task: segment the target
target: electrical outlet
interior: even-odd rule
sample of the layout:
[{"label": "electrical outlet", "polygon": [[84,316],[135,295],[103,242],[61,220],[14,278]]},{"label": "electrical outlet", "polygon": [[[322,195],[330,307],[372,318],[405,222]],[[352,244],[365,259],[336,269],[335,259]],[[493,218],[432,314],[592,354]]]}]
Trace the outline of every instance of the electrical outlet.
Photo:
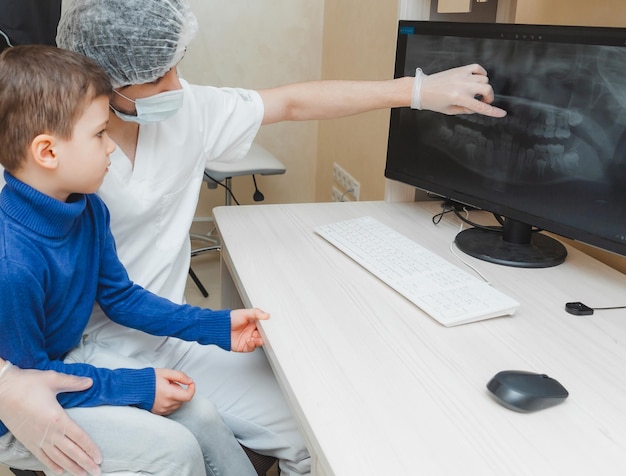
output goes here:
[{"label": "electrical outlet", "polygon": [[344,202],[353,201],[351,200],[351,196],[349,193],[345,192],[342,191],[335,186],[333,184],[332,189],[332,201],[337,202]]},{"label": "electrical outlet", "polygon": [[333,186],[332,187],[332,201],[335,202],[339,202],[343,201],[342,193],[337,187]]},{"label": "electrical outlet", "polygon": [[335,162],[333,165],[333,178],[334,182],[341,186],[346,194],[350,194],[355,200],[359,201],[360,183],[339,165]]}]

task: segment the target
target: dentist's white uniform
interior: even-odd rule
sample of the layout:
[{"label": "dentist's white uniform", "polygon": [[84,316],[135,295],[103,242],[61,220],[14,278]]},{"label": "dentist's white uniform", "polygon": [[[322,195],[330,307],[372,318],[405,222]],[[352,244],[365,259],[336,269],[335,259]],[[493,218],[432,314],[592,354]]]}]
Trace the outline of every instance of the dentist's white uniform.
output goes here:
[{"label": "dentist's white uniform", "polygon": [[[155,293],[178,303],[183,302],[190,261],[189,231],[196,208],[206,162],[238,160],[246,154],[262,122],[264,110],[260,96],[254,91],[190,85],[181,79],[184,95],[183,106],[174,116],[163,122],[140,126],[134,168],[119,146],[111,156],[111,166],[99,193],[110,209],[111,225],[119,256],[133,281]],[[108,350],[128,356],[148,366],[179,369],[195,380],[197,394],[209,397],[242,444],[256,451],[279,457],[282,475],[310,473],[310,459],[299,432],[264,354],[261,349],[249,354],[230,353],[213,346],[203,346],[170,338],[155,337],[114,324],[96,310],[86,331],[84,357],[91,363],[101,366],[116,365],[107,361]]]}]

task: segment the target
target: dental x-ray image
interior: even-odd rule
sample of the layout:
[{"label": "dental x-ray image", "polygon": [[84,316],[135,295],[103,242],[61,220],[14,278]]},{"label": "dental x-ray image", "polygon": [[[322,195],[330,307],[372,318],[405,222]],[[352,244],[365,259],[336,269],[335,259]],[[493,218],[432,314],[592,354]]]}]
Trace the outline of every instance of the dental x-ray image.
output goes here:
[{"label": "dental x-ray image", "polygon": [[400,30],[396,74],[413,75],[418,67],[428,74],[456,66],[477,62],[486,69],[495,93],[495,104],[509,112],[504,119],[495,119],[477,115],[448,116],[405,108],[392,111],[386,175],[436,193],[614,251],[626,255],[626,46],[619,34],[626,40],[626,30],[589,28],[590,34],[567,27],[539,27],[516,25],[441,24],[438,32],[436,22],[430,22],[422,32],[421,22],[409,22]]}]

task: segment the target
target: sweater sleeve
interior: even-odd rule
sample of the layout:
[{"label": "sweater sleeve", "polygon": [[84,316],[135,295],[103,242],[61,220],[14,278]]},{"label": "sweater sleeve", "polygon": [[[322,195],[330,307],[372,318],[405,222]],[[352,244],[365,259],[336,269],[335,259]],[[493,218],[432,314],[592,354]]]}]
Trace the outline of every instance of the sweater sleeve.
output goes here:
[{"label": "sweater sleeve", "polygon": [[45,335],[46,321],[44,314],[44,291],[41,284],[33,276],[29,270],[3,257],[0,261],[0,347],[0,357],[11,362],[20,367],[44,370],[50,370],[92,378],[93,386],[85,391],[59,394],[58,399],[63,407],[108,405],[125,406],[130,405],[150,410],[154,403],[156,382],[154,368],[136,369],[118,369],[114,370],[98,368],[87,364],[67,364],[58,359],[50,359],[47,352]]},{"label": "sweater sleeve", "polygon": [[226,350],[231,350],[231,331],[230,310],[214,311],[193,306],[176,304],[150,292],[132,282],[117,255],[114,239],[108,225],[108,212],[102,203],[104,215],[103,242],[101,246],[101,255],[98,281],[97,300],[102,309],[110,319],[122,325],[143,331],[152,335],[176,337],[188,341],[196,341],[204,345],[216,345]]}]

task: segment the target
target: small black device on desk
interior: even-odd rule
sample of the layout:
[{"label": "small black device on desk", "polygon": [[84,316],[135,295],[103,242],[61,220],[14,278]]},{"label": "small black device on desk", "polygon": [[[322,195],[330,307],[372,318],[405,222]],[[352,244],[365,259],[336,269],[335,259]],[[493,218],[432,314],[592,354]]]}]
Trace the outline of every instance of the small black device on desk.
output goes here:
[{"label": "small black device on desk", "polygon": [[498,372],[487,384],[488,389],[499,403],[512,410],[520,412],[532,412],[553,406],[564,401],[569,395],[568,391],[556,380],[544,374],[513,370]]},{"label": "small black device on desk", "polygon": [[571,314],[578,316],[582,316],[593,315],[595,310],[609,310],[622,309],[626,308],[626,306],[599,307],[593,308],[586,305],[581,302],[568,302],[565,306],[566,311]]}]

